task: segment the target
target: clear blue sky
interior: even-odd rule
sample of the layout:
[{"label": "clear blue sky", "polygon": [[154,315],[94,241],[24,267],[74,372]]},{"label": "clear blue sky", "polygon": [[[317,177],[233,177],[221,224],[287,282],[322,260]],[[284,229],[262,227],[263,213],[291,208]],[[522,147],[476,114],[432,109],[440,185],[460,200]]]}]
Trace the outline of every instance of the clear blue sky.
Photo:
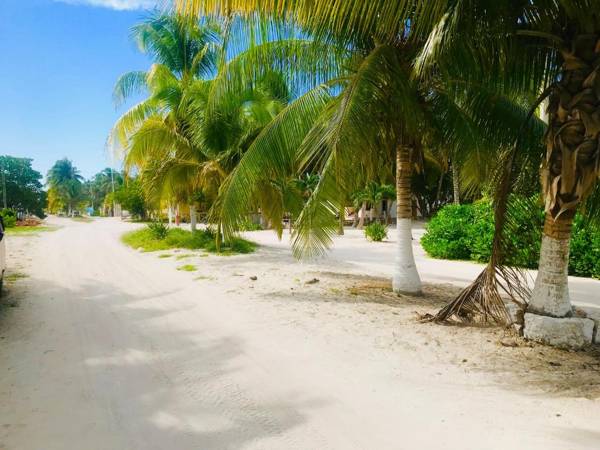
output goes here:
[{"label": "clear blue sky", "polygon": [[44,175],[56,160],[65,157],[71,158],[86,178],[108,166],[111,159],[105,149],[106,138],[111,126],[123,110],[116,111],[112,101],[112,88],[119,75],[130,70],[146,70],[150,64],[147,58],[139,53],[129,38],[129,28],[149,13],[145,9],[156,0],[1,0],[0,11],[0,119],[0,154],[31,157],[35,168]]}]

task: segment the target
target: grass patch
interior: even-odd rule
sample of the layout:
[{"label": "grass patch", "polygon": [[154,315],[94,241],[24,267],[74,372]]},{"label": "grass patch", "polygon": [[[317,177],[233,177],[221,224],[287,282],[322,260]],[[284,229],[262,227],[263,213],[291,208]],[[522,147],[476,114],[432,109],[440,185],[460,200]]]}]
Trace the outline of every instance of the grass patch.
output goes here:
[{"label": "grass patch", "polygon": [[168,254],[168,253],[166,254],[162,254],[157,257],[162,258],[169,258],[175,255],[171,254]]},{"label": "grass patch", "polygon": [[[149,252],[167,250],[179,248],[193,250],[203,249],[208,252],[217,253],[215,238],[214,234],[208,230],[200,230],[193,232],[184,230],[177,228],[170,228],[163,239],[158,238],[148,227],[126,233],[122,237],[122,241],[127,245],[136,249],[141,249],[145,252]],[[221,245],[221,254],[226,255],[244,253],[250,253],[255,250],[256,244],[241,238],[235,238],[230,241]]]},{"label": "grass patch", "polygon": [[197,270],[197,268],[195,265],[189,264],[185,264],[187,265],[183,265],[177,268],[178,271],[183,271],[192,272]]},{"label": "grass patch", "polygon": [[4,281],[10,282],[14,282],[20,279],[26,278],[29,276],[27,275],[22,273],[16,272],[15,273],[11,273],[4,276]]},{"label": "grass patch", "polygon": [[35,234],[39,232],[46,232],[55,231],[60,227],[53,227],[41,225],[37,226],[26,226],[7,228],[5,233],[8,235],[28,235]]},{"label": "grass patch", "polygon": [[195,254],[181,254],[183,255],[178,255],[176,258],[176,260],[180,260],[196,256]]},{"label": "grass patch", "polygon": [[196,277],[193,279],[197,281],[204,280],[214,280],[214,277],[207,276],[201,275]]}]

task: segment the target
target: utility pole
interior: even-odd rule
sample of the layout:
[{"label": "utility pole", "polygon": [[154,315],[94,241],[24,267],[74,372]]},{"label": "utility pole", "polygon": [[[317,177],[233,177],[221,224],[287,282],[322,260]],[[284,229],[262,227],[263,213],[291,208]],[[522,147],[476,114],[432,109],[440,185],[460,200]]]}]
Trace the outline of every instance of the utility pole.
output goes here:
[{"label": "utility pole", "polygon": [[5,174],[4,159],[2,159],[1,169],[2,175],[3,196],[3,203],[4,209],[7,209],[7,200],[6,185]]}]

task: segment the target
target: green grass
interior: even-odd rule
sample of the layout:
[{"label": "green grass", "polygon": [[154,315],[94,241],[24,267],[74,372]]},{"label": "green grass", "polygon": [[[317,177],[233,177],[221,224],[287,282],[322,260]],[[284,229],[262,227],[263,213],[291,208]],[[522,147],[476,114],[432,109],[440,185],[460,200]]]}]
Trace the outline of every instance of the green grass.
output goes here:
[{"label": "green grass", "polygon": [[162,254],[157,257],[162,258],[169,258],[175,255],[171,254],[168,254],[168,253],[166,254]]},{"label": "green grass", "polygon": [[[176,228],[170,228],[165,239],[157,239],[148,227],[125,233],[122,237],[122,241],[127,245],[136,249],[141,249],[146,252],[163,251],[177,248],[194,250],[201,249],[211,253],[217,253],[215,238],[213,234],[206,230],[200,230],[192,233],[192,232]],[[221,255],[227,255],[243,253],[250,253],[255,250],[256,244],[241,238],[235,238],[230,241],[221,245]]]},{"label": "green grass", "polygon": [[197,268],[195,265],[189,264],[185,264],[187,265],[183,265],[177,268],[177,270],[182,271],[192,272],[197,270]]},{"label": "green grass", "polygon": [[56,231],[59,227],[53,227],[41,225],[37,226],[24,226],[7,228],[5,232],[9,235],[28,235],[35,234],[39,232],[45,232]]},{"label": "green grass", "polygon": [[22,273],[16,272],[12,273],[10,273],[6,275],[5,274],[4,280],[7,282],[14,282],[18,280],[19,279],[27,278],[29,276],[27,275]]},{"label": "green grass", "polygon": [[176,256],[176,260],[180,260],[196,256],[195,254],[181,254],[183,255],[178,255]]}]

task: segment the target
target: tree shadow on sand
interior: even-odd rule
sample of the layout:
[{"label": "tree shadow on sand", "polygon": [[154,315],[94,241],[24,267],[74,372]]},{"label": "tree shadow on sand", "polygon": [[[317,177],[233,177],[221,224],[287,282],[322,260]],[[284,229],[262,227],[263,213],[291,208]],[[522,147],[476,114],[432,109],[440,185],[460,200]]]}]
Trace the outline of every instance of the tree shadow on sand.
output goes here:
[{"label": "tree shadow on sand", "polygon": [[[107,281],[84,280],[65,293],[65,288],[46,279],[30,279],[11,288],[8,296],[19,299],[19,307],[2,310],[0,314],[0,361],[10,369],[0,376],[0,392],[6,391],[13,400],[0,407],[6,427],[0,434],[0,447],[18,437],[32,448],[44,441],[44,448],[90,448],[87,442],[77,442],[77,437],[93,438],[97,434],[111,442],[110,448],[239,449],[250,443],[261,447],[260,442],[280,442],[283,447],[293,443],[281,440],[286,432],[306,422],[306,413],[324,406],[328,401],[290,392],[276,398],[259,390],[248,389],[243,371],[249,363],[243,339],[235,334],[215,335],[194,323],[193,316],[181,322],[193,308],[197,298],[190,298],[190,292],[166,290],[150,296],[133,296]],[[66,410],[51,400],[54,395],[70,398],[75,402],[76,410]],[[75,334],[78,344],[74,348],[68,345],[68,334]],[[19,429],[9,422],[18,417],[26,417]],[[264,370],[264,384],[270,383],[269,372]],[[53,432],[44,436],[49,424]],[[168,302],[176,298],[189,300]],[[29,408],[37,413],[27,415]],[[36,367],[33,374],[27,367]]]}]

